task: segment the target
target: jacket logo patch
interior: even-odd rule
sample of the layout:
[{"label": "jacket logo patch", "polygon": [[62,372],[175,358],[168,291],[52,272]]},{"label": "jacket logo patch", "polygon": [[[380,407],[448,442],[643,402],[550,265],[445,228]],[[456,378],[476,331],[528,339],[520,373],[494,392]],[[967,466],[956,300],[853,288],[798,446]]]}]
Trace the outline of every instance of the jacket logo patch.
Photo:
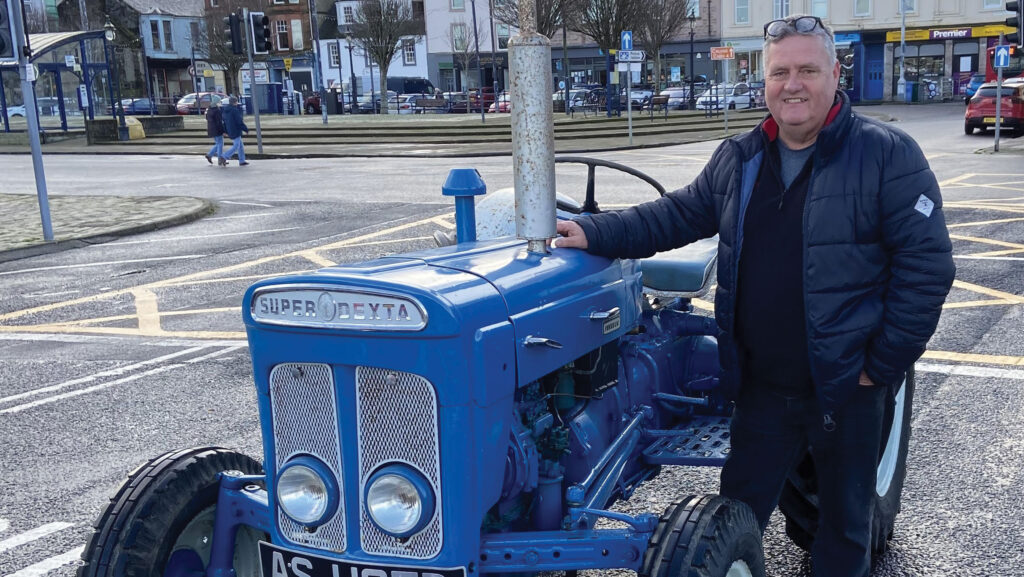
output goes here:
[{"label": "jacket logo patch", "polygon": [[934,202],[922,194],[919,198],[914,208],[926,217],[930,217],[935,205]]}]

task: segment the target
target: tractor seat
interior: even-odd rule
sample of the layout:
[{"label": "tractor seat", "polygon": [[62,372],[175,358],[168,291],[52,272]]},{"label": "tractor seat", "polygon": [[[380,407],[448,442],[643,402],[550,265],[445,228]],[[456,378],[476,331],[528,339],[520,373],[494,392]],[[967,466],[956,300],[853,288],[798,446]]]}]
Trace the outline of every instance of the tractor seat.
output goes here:
[{"label": "tractor seat", "polygon": [[655,296],[698,298],[707,293],[715,280],[718,244],[718,235],[670,251],[662,252],[641,261],[641,269],[645,293]]}]

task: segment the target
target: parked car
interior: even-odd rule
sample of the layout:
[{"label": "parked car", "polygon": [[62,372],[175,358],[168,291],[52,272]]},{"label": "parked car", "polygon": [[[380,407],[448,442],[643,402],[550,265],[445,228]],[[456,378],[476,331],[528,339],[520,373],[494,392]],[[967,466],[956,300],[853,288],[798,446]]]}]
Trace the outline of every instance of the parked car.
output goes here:
[{"label": "parked car", "polygon": [[497,112],[502,113],[507,113],[511,112],[511,106],[510,95],[506,92],[502,92],[495,103],[494,101],[488,108],[488,112],[493,113]]},{"label": "parked car", "polygon": [[321,114],[322,110],[321,105],[321,99],[319,93],[314,93],[305,98],[303,108],[306,114]]},{"label": "parked car", "polygon": [[[996,100],[997,82],[982,83],[968,103],[965,113],[964,133],[970,135],[978,128],[983,133],[995,126],[996,118]],[[1024,132],[1024,81],[1004,81],[1001,90],[1001,128],[1012,129],[1019,133]]]},{"label": "parked car", "polygon": [[696,109],[708,110],[713,109],[743,109],[752,107],[749,84],[743,82],[734,84],[720,84],[709,87],[696,101]]},{"label": "parked car", "polygon": [[[150,99],[146,98],[128,98],[121,100],[121,105],[126,115],[147,115],[151,113],[157,114],[156,108]],[[113,112],[109,106],[106,109],[107,114],[112,114]]]},{"label": "parked car", "polygon": [[[494,101],[495,97],[493,87],[483,87],[479,94],[477,89],[473,89],[469,90],[469,99],[471,111],[480,112],[482,108],[486,110]],[[482,98],[482,107],[480,102]]]},{"label": "parked car", "polygon": [[970,78],[965,90],[965,103],[968,103],[975,94],[978,89],[985,81],[985,74],[973,74]]},{"label": "parked car", "polygon": [[469,104],[469,95],[464,92],[444,92],[443,97],[448,101],[448,111],[451,113],[468,113],[470,109]]},{"label": "parked car", "polygon": [[633,87],[629,93],[629,99],[633,110],[639,110],[643,108],[647,105],[654,94],[654,90],[650,88],[640,87]]},{"label": "parked car", "polygon": [[26,115],[26,109],[24,105],[13,105],[6,108],[6,114],[9,119],[15,117],[20,117],[24,118]]},{"label": "parked car", "polygon": [[220,106],[221,100],[225,100],[229,97],[225,94],[217,92],[188,93],[176,102],[176,110],[178,115],[199,114],[204,114],[206,110],[212,106]]},{"label": "parked car", "polygon": [[397,95],[396,108],[399,114],[415,114],[420,112],[420,107],[417,100],[428,97],[424,94],[403,94],[398,96]]},{"label": "parked car", "polygon": [[670,88],[666,88],[659,93],[660,96],[669,97],[666,106],[669,110],[683,110],[688,109],[689,103],[689,89],[681,87],[674,87]]},{"label": "parked car", "polygon": [[[371,104],[371,93],[368,92],[358,98],[358,112],[364,114],[381,113],[381,95],[378,91],[372,94],[373,99]],[[388,109],[392,111],[396,108],[398,94],[392,91],[388,91]]]}]

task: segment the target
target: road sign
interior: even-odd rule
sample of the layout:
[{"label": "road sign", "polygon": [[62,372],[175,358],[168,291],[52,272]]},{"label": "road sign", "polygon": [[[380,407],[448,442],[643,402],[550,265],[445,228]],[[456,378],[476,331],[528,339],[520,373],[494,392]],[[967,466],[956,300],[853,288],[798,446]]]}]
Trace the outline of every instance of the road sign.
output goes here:
[{"label": "road sign", "polygon": [[1010,45],[1000,45],[995,47],[994,62],[994,68],[1006,68],[1009,66],[1010,56]]},{"label": "road sign", "polygon": [[187,69],[188,75],[194,77],[195,75],[195,70],[194,66],[190,65]]},{"label": "road sign", "polygon": [[631,51],[633,48],[633,40],[632,31],[622,31],[620,38],[620,50],[625,51]]},{"label": "road sign", "polygon": [[283,59],[284,67],[286,72],[290,72],[292,65],[293,59],[291,58],[285,58]]},{"label": "road sign", "polygon": [[720,46],[716,47],[711,47],[711,60],[730,60],[734,59],[734,47],[730,46]]},{"label": "road sign", "polygon": [[644,51],[638,50],[619,50],[617,53],[617,62],[643,62],[646,56]]}]

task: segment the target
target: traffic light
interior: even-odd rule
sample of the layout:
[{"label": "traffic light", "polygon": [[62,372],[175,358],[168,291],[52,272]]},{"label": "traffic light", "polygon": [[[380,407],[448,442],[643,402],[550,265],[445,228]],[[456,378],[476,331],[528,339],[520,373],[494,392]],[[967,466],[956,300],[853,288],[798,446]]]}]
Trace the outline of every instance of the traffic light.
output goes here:
[{"label": "traffic light", "polygon": [[230,46],[233,54],[239,55],[244,53],[244,44],[242,40],[241,25],[241,21],[237,15],[233,14],[223,19],[225,44]]},{"label": "traffic light", "polygon": [[1015,28],[1014,32],[1005,35],[1006,41],[1013,45],[1024,47],[1024,42],[1022,44],[1021,25],[1024,20],[1024,3],[1019,0],[1008,0],[1006,3],[1006,10],[1015,14],[1005,20],[1006,27]]},{"label": "traffic light", "polygon": [[15,49],[13,22],[11,16],[11,7],[9,3],[17,0],[0,0],[0,60],[13,60],[18,58]]},{"label": "traffic light", "polygon": [[269,18],[263,12],[250,12],[250,19],[253,42],[254,54],[266,54],[270,52],[271,48],[271,35]]}]

